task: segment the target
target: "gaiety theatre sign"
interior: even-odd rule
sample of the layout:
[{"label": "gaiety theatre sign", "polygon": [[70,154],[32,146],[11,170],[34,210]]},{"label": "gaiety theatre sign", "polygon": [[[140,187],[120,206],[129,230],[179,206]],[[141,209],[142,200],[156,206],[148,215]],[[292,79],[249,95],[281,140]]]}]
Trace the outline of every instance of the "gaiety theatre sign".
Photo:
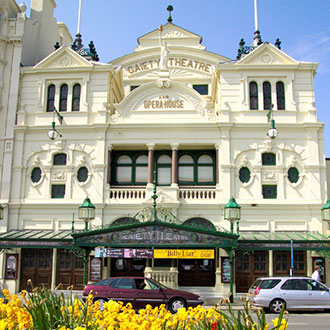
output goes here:
[{"label": "gaiety theatre sign", "polygon": [[[169,68],[179,67],[184,68],[188,68],[208,73],[211,73],[212,64],[197,60],[193,59],[186,58],[180,57],[173,57],[168,59],[168,64]],[[132,64],[124,68],[129,74],[133,74],[149,70],[159,69],[159,65],[160,59],[151,59],[151,60],[139,62]]]}]

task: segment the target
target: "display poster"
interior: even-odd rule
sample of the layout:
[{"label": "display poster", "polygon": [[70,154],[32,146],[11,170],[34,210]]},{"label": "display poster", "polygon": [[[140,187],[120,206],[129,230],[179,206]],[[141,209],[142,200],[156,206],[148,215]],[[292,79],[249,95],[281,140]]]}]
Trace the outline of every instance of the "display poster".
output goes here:
[{"label": "display poster", "polygon": [[17,279],[18,260],[18,254],[7,254],[6,257],[6,262],[5,275],[5,279]]},{"label": "display poster", "polygon": [[92,257],[91,256],[90,269],[90,281],[98,281],[102,279],[102,261],[100,258]]},{"label": "display poster", "polygon": [[224,283],[229,283],[230,281],[230,259],[227,257],[221,257],[221,282]]},{"label": "display poster", "polygon": [[191,249],[187,250],[169,249],[155,249],[154,252],[154,258],[160,258],[165,259],[169,258],[180,259],[214,259],[214,250],[195,250]]}]

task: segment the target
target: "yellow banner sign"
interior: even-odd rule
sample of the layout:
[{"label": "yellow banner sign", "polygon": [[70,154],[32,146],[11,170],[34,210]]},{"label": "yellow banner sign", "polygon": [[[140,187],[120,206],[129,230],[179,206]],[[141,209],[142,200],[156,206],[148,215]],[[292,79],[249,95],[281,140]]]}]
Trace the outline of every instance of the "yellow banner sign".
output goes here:
[{"label": "yellow banner sign", "polygon": [[154,252],[154,258],[159,258],[166,259],[170,258],[177,259],[214,259],[214,250],[186,250],[166,249],[155,249]]}]

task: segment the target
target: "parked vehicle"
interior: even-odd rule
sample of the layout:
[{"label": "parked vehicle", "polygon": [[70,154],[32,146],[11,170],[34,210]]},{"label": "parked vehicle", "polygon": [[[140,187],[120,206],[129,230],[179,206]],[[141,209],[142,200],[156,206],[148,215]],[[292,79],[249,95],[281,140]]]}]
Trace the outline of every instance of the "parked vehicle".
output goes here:
[{"label": "parked vehicle", "polygon": [[330,289],[323,284],[308,277],[268,277],[266,278],[258,278],[252,285],[249,290],[250,299],[252,305],[259,307],[269,308],[272,313],[279,313],[283,305],[288,309],[330,309]]},{"label": "parked vehicle", "polygon": [[101,308],[106,301],[110,300],[123,301],[125,304],[130,302],[135,309],[143,308],[148,304],[154,307],[163,304],[165,304],[172,313],[176,313],[180,307],[194,307],[203,304],[203,300],[197,295],[192,293],[179,290],[174,290],[169,288],[154,280],[143,277],[113,277],[91,284],[86,285],[83,292],[84,297],[88,296],[91,291],[95,301],[99,299]]}]

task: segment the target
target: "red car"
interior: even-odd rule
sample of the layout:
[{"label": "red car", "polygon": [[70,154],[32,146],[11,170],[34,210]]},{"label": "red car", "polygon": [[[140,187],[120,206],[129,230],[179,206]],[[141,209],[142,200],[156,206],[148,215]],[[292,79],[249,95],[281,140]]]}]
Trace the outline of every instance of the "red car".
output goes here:
[{"label": "red car", "polygon": [[144,308],[148,304],[154,307],[165,303],[167,307],[173,314],[177,312],[180,307],[194,307],[203,304],[203,300],[198,295],[188,292],[171,289],[151,279],[143,277],[113,277],[91,284],[85,286],[83,293],[84,297],[88,296],[91,290],[93,290],[94,301],[99,300],[102,308],[104,302],[111,300],[121,301],[125,304],[129,302],[132,304],[135,309]]}]

